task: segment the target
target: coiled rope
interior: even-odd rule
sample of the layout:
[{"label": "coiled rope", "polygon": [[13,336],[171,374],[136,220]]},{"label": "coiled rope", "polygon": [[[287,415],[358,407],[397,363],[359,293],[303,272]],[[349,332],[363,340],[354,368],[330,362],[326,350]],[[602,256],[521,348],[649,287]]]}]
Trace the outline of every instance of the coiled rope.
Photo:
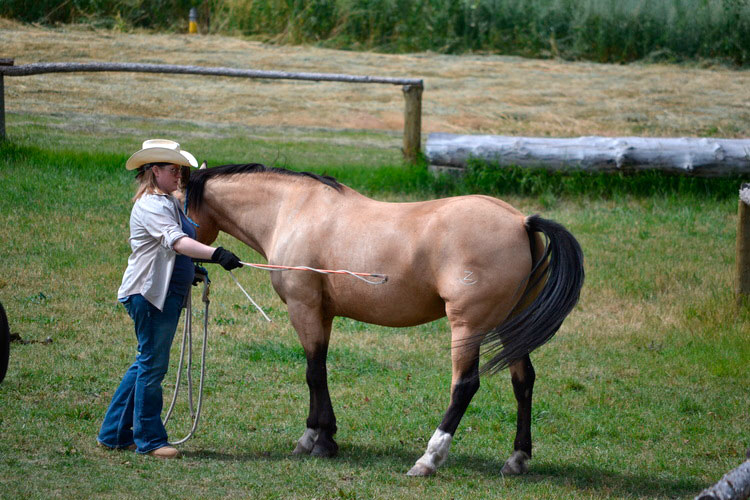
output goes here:
[{"label": "coiled rope", "polygon": [[186,310],[179,364],[178,366],[174,392],[170,406],[163,420],[163,425],[166,427],[175,406],[180,388],[186,349],[187,344],[187,367],[186,371],[188,382],[188,402],[190,417],[192,421],[192,425],[188,434],[180,440],[169,442],[170,445],[178,445],[184,443],[193,436],[197,428],[200,417],[202,406],[205,375],[205,365],[207,348],[208,326],[209,293],[210,281],[207,275],[196,274],[197,278],[202,280],[204,284],[202,299],[204,303],[204,321],[203,342],[201,354],[201,364],[197,406],[194,410],[193,399],[192,358],[192,306],[191,293],[189,289],[186,299]]}]

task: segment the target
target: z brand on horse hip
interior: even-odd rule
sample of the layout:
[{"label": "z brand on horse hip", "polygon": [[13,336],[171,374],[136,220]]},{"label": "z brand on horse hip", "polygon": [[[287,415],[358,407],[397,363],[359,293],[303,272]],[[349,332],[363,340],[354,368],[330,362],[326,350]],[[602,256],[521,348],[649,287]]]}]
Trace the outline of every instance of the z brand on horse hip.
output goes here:
[{"label": "z brand on horse hip", "polygon": [[[560,224],[535,216],[526,216],[502,200],[487,196],[473,195],[410,203],[389,203],[372,200],[329,177],[250,164],[228,165],[193,171],[187,189],[189,215],[199,224],[197,239],[209,245],[222,230],[256,250],[271,264],[333,269],[364,269],[388,275],[388,283],[375,287],[345,276],[304,273],[271,272],[272,286],[288,307],[289,316],[306,354],[310,407],[305,429],[293,453],[328,457],[337,454],[336,420],[328,389],[326,361],[333,317],[342,316],[369,323],[394,327],[412,326],[447,316],[451,330],[452,383],[450,404],[423,454],[407,474],[418,476],[432,475],[445,460],[455,431],[480,383],[480,374],[495,372],[508,366],[518,407],[517,428],[513,452],[501,471],[505,474],[526,473],[531,455],[531,404],[535,374],[529,354],[552,337],[578,301],[584,278],[583,255],[577,240]],[[480,369],[480,352],[489,359]]]}]

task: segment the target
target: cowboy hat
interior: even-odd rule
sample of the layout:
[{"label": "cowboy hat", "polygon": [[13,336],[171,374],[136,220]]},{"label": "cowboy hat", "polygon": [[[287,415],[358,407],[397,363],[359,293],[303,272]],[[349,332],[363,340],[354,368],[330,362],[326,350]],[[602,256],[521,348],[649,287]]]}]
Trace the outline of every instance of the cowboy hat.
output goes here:
[{"label": "cowboy hat", "polygon": [[170,140],[162,139],[151,139],[143,142],[142,149],[133,154],[126,162],[126,170],[133,170],[150,163],[168,163],[185,166],[197,167],[198,165],[194,156],[188,152],[180,149],[179,143]]}]

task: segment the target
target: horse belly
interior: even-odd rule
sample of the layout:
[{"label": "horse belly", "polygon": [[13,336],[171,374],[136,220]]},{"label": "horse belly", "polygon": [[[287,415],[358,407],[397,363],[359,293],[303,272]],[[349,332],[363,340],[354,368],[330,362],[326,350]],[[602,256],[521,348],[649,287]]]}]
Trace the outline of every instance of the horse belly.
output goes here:
[{"label": "horse belly", "polygon": [[422,324],[445,316],[445,304],[438,294],[419,289],[413,286],[400,286],[394,279],[382,285],[371,285],[363,283],[343,289],[337,288],[328,289],[327,297],[330,311],[336,316],[342,316],[368,323],[392,327],[404,327]]}]

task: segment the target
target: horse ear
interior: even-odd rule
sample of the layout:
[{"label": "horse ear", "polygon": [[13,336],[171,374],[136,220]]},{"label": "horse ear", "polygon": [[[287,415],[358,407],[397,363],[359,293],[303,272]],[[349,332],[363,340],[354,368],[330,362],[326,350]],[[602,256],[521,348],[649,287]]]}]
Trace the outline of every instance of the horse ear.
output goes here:
[{"label": "horse ear", "polygon": [[206,169],[207,167],[207,162],[204,160],[199,168],[200,169]]}]

